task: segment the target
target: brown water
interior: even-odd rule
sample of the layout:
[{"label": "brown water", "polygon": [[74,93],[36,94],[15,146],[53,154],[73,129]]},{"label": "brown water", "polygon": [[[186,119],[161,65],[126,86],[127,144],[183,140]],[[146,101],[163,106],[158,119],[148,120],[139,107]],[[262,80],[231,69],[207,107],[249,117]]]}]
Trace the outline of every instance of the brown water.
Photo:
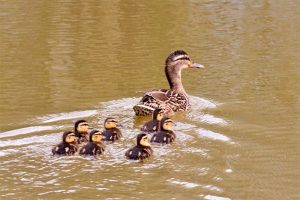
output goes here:
[{"label": "brown water", "polygon": [[[299,89],[300,37],[300,4],[298,0],[284,1],[209,1],[126,1],[34,1],[28,2],[2,0],[0,8],[0,175],[0,199],[203,199],[207,200],[250,199],[299,199],[300,107]],[[154,158],[144,163],[126,161],[124,152],[133,145],[140,126],[149,118],[135,118],[132,108],[144,91],[155,88],[168,88],[163,71],[165,57],[175,49],[185,49],[192,59],[206,65],[205,70],[184,70],[183,75],[184,86],[192,101],[192,110],[187,113],[178,113],[173,119],[178,122],[175,129],[178,139],[174,144],[167,146],[153,146]],[[59,142],[62,132],[71,128],[75,120],[85,118],[95,127],[102,129],[103,120],[110,115],[118,116],[123,124],[123,140],[114,144],[108,144],[106,154],[97,160],[77,156],[71,157],[51,157],[51,147]]]}]

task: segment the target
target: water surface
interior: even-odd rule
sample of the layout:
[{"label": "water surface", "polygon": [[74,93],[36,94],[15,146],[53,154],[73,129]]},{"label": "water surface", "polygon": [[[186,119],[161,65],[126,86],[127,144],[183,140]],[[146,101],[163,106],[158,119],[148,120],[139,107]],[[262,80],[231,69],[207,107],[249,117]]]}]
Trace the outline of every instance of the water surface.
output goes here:
[{"label": "water surface", "polygon": [[[243,199],[299,199],[299,146],[300,118],[299,77],[300,50],[299,1],[191,1],[142,1],[138,3],[129,1],[38,1],[29,3],[3,0],[0,9],[0,162],[0,199],[9,199],[196,199],[214,200]],[[168,87],[163,70],[165,57],[174,49],[185,49],[192,59],[205,65],[205,70],[185,70],[182,75],[185,88],[190,96],[192,107],[191,112],[175,114],[177,140],[174,144],[166,146],[153,145],[155,155],[145,163],[132,162],[125,159],[124,154],[134,143],[140,127],[150,118],[135,117],[132,108],[144,91]],[[108,116],[118,116],[124,126],[122,130],[124,138],[115,144],[107,144],[106,153],[100,159],[86,158],[78,156],[57,158],[50,155],[52,146],[59,142],[63,131],[71,129],[74,121],[81,118],[87,119],[93,127],[102,129],[103,121]]]}]

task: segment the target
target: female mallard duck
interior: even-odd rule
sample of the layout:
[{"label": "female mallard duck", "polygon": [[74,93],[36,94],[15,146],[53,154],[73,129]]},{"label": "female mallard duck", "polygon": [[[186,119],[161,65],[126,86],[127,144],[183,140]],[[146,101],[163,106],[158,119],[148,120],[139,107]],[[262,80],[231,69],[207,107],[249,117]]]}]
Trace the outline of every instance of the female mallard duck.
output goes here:
[{"label": "female mallard duck", "polygon": [[103,153],[105,150],[105,145],[101,142],[102,138],[102,133],[98,130],[93,130],[90,132],[89,141],[85,146],[84,146],[80,149],[79,154],[82,155],[94,155],[94,156],[103,154]]},{"label": "female mallard duck", "polygon": [[200,64],[192,62],[189,57],[187,53],[182,50],[177,50],[170,54],[167,58],[165,62],[165,72],[170,88],[171,89],[161,89],[149,91],[144,94],[144,96],[137,105],[134,106],[134,110],[136,115],[141,116],[150,115],[155,108],[161,108],[167,116],[173,116],[174,112],[181,111],[185,111],[189,109],[190,105],[187,94],[184,89],[181,79],[181,70],[187,68],[204,68],[204,66]]},{"label": "female mallard duck", "polygon": [[151,142],[159,143],[163,144],[167,144],[171,143],[175,140],[176,136],[172,129],[172,127],[174,123],[170,118],[164,117],[160,122],[161,128],[160,126],[160,131],[154,134],[151,139]]},{"label": "female mallard duck", "polygon": [[74,131],[75,135],[77,138],[77,142],[78,144],[87,143],[88,141],[88,133],[89,125],[86,120],[80,119],[82,120],[77,120],[74,125]]},{"label": "female mallard duck", "polygon": [[65,131],[63,134],[62,138],[62,142],[54,147],[52,150],[53,155],[73,155],[77,152],[77,148],[75,135],[74,132],[70,131]]},{"label": "female mallard duck", "polygon": [[104,122],[104,125],[105,129],[102,134],[103,136],[102,140],[107,141],[111,141],[113,142],[120,139],[122,136],[122,135],[121,131],[116,127],[120,126],[116,118],[112,117],[108,117]]},{"label": "female mallard duck", "polygon": [[159,108],[157,108],[153,111],[152,116],[152,120],[149,121],[145,123],[143,127],[141,129],[142,131],[149,132],[157,132],[159,128],[159,121],[164,117],[163,110]]},{"label": "female mallard duck", "polygon": [[125,155],[128,159],[139,160],[143,160],[149,158],[153,153],[153,151],[151,147],[148,139],[147,134],[143,133],[137,135],[137,145],[134,147],[128,150],[125,154]]}]

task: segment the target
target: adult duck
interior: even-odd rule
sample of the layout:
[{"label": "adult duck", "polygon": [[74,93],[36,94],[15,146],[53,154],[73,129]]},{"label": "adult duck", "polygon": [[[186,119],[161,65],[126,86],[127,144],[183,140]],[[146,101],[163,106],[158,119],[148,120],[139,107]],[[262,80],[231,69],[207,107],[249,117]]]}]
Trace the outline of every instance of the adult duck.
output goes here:
[{"label": "adult duck", "polygon": [[200,64],[191,61],[188,55],[185,51],[181,50],[176,50],[170,54],[167,58],[165,62],[165,72],[170,88],[171,89],[157,89],[146,92],[143,97],[138,104],[133,107],[134,111],[137,116],[141,116],[152,115],[154,108],[159,108],[163,110],[166,116],[172,116],[175,112],[180,111],[187,111],[190,107],[188,96],[183,86],[181,78],[181,73],[182,69],[191,68],[204,68],[204,66]]}]

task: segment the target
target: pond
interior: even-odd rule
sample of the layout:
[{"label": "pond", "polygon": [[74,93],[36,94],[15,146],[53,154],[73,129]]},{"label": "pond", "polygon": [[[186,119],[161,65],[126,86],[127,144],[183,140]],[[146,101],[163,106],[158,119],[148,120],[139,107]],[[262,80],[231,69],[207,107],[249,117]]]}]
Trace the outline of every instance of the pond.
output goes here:
[{"label": "pond", "polygon": [[[300,100],[299,96],[300,30],[299,2],[295,0],[287,1],[212,1],[208,0],[164,1],[76,1],[72,0],[56,1],[37,1],[29,2],[3,0],[0,9],[0,162],[0,199],[201,199],[209,200],[250,199],[299,199],[299,164]],[[162,146],[153,145],[154,157],[142,163],[127,160],[123,154],[135,144],[135,137],[149,117],[136,117],[132,108],[147,90],[169,87],[164,72],[164,63],[167,56],[175,49],[184,49],[193,60],[205,65],[205,69],[186,69],[181,76],[192,105],[191,111],[178,113],[172,119],[177,123],[174,128],[177,138],[174,144]],[[97,159],[79,156],[55,157],[51,155],[51,147],[60,142],[63,131],[72,130],[74,121],[84,118],[94,127],[103,130],[103,120],[109,116],[117,116],[122,124],[123,139],[113,144],[107,144],[105,154]]]}]

